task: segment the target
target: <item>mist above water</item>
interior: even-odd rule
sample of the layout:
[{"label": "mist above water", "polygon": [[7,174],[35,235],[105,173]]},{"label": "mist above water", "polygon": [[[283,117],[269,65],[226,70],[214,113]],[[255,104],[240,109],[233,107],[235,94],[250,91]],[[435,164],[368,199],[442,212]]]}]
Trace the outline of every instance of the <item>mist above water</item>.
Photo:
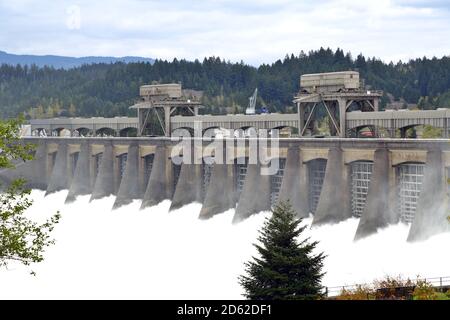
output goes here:
[{"label": "mist above water", "polygon": [[[258,232],[269,212],[258,214],[236,225],[232,225],[233,209],[208,220],[198,220],[201,204],[192,204],[169,213],[170,201],[165,201],[157,206],[139,211],[140,200],[113,211],[114,196],[90,202],[88,196],[78,197],[77,201],[68,205],[63,204],[68,191],[63,191],[44,197],[43,191],[32,191],[32,197],[35,201],[28,213],[37,219],[45,218],[59,210],[63,216],[53,235],[58,242],[47,250],[44,261],[31,267],[38,273],[36,277],[29,275],[29,268],[13,264],[8,270],[0,268],[0,298],[58,298],[187,299],[241,299],[242,290],[236,278],[244,271],[243,264],[257,252],[252,245],[256,240]],[[319,242],[318,249],[326,253],[324,286],[337,286],[368,282],[386,275],[410,277],[414,278],[418,275],[425,277],[450,276],[450,257],[448,250],[450,243],[450,233],[438,235],[424,242],[406,243],[409,226],[400,224],[380,230],[377,234],[357,242],[353,242],[358,220],[350,219],[341,223],[308,229],[306,235]],[[307,219],[303,222],[309,225],[313,219]]]}]

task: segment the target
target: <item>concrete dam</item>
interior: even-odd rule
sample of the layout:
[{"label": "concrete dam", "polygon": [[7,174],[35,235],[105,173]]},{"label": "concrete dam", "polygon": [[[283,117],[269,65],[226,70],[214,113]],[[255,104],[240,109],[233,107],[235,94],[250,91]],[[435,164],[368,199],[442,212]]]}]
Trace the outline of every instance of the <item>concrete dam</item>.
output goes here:
[{"label": "concrete dam", "polygon": [[[203,203],[199,219],[207,219],[235,207],[234,223],[239,222],[258,212],[268,210],[280,200],[289,200],[300,217],[306,217],[313,213],[313,225],[336,223],[352,217],[360,218],[355,239],[363,238],[390,224],[401,221],[410,224],[409,241],[423,240],[437,233],[448,231],[448,184],[450,161],[450,146],[447,139],[410,140],[406,139],[279,138],[274,148],[270,138],[265,140],[247,138],[186,140],[192,149],[202,147],[201,156],[193,161],[183,162],[183,152],[175,151],[180,159],[174,159],[173,152],[179,143],[177,139],[161,137],[107,138],[95,137],[89,138],[29,137],[22,140],[37,146],[34,160],[18,164],[16,168],[0,171],[0,178],[7,182],[19,177],[27,179],[28,187],[45,190],[47,194],[65,189],[69,190],[66,202],[74,201],[78,195],[90,195],[92,200],[115,194],[115,208],[137,199],[142,201],[141,208],[153,206],[165,200],[171,200],[171,211],[193,202]],[[260,174],[264,164],[249,161],[251,143],[257,143],[259,148],[268,154],[276,154],[278,163],[277,171],[271,175]],[[195,155],[189,154],[191,160]],[[217,161],[220,156],[223,161]]]},{"label": "concrete dam", "polygon": [[[171,200],[171,211],[193,202],[203,203],[199,218],[206,219],[235,208],[233,222],[237,223],[259,212],[269,210],[280,200],[289,200],[300,217],[313,216],[313,225],[336,223],[355,216],[360,221],[354,239],[363,238],[390,224],[401,222],[410,224],[409,241],[423,240],[437,233],[449,231],[448,208],[450,155],[449,132],[450,114],[448,110],[408,111],[379,111],[379,101],[383,92],[366,88],[356,71],[341,72],[301,75],[300,90],[294,98],[298,112],[290,114],[257,114],[253,112],[237,115],[200,115],[201,103],[198,92],[182,89],[181,84],[157,84],[140,86],[140,100],[129,108],[136,111],[138,117],[34,119],[30,121],[30,135],[22,140],[37,145],[35,160],[18,165],[16,169],[0,171],[0,178],[7,181],[20,177],[25,178],[31,188],[46,190],[47,194],[64,189],[69,190],[66,202],[74,201],[78,195],[90,195],[92,200],[115,194],[115,208],[139,198],[142,208],[156,205],[164,200]],[[419,126],[433,127],[442,139],[405,139],[410,131]],[[318,138],[317,131],[321,115],[327,117],[329,137]],[[289,129],[287,135],[277,136],[282,128]],[[159,126],[160,135],[155,137],[152,132]],[[70,134],[61,138],[63,130]],[[217,130],[228,135],[216,135]]]}]

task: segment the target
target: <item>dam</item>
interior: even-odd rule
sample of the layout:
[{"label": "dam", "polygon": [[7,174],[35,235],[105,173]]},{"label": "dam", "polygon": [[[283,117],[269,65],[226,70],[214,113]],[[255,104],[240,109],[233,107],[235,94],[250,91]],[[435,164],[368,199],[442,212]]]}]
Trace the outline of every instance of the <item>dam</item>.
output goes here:
[{"label": "dam", "polygon": [[[290,200],[300,217],[307,217],[311,212],[314,216],[313,224],[337,223],[353,216],[361,218],[355,239],[375,233],[377,229],[401,221],[411,224],[409,240],[420,240],[447,229],[446,225],[448,189],[447,180],[450,176],[450,145],[446,139],[429,139],[411,140],[402,139],[280,138],[277,142],[277,160],[279,164],[277,172],[271,175],[261,175],[260,164],[249,163],[249,146],[252,139],[234,138],[221,144],[204,140],[200,141],[204,148],[201,159],[187,163],[173,160],[172,151],[180,141],[168,138],[122,138],[116,137],[96,138],[28,137],[23,142],[37,144],[35,160],[17,165],[16,170],[4,170],[0,175],[6,181],[21,177],[27,179],[29,187],[44,190],[49,194],[64,189],[69,190],[66,202],[71,202],[79,195],[91,194],[91,200],[111,195],[116,195],[115,208],[137,199],[142,201],[142,208],[155,205],[166,199],[171,200],[171,211],[193,202],[203,203],[199,218],[206,219],[232,208],[236,208],[234,221],[238,222],[261,211],[268,210],[279,200]],[[262,148],[270,155],[272,142],[268,139]],[[221,164],[211,163],[211,158],[227,156]],[[198,141],[188,140],[194,148],[198,147]],[[214,147],[207,148],[212,142]]]},{"label": "dam", "polygon": [[[199,101],[184,96],[180,84],[141,86],[141,100],[130,108],[137,110],[138,118],[46,119],[31,121],[32,136],[23,137],[22,142],[36,144],[35,160],[17,165],[15,170],[3,170],[0,174],[1,179],[8,181],[21,177],[26,179],[29,187],[44,190],[48,194],[65,189],[69,190],[66,202],[72,202],[80,195],[90,195],[92,200],[112,195],[116,196],[114,209],[139,199],[143,208],[153,206],[165,200],[171,200],[171,211],[194,202],[202,203],[199,219],[207,219],[233,208],[235,212],[233,222],[237,223],[259,212],[268,210],[280,200],[289,200],[300,217],[313,216],[313,225],[338,223],[352,217],[360,218],[355,238],[360,239],[377,232],[377,230],[400,221],[410,225],[408,241],[416,241],[426,239],[437,233],[449,231],[447,218],[449,189],[447,181],[450,177],[450,149],[446,110],[387,112],[377,110],[381,92],[364,90],[360,87],[359,74],[352,72],[347,73],[308,75],[301,79],[301,91],[294,99],[298,112],[294,114],[275,114],[216,116],[198,115]],[[434,125],[439,128],[443,138],[435,139],[405,139],[406,130],[417,125]],[[317,138],[310,134],[314,129],[314,111],[321,106],[330,117],[330,137]],[[352,138],[349,134],[352,129],[371,126],[374,134],[369,138]],[[158,120],[164,135],[156,137],[147,135],[149,127],[156,125],[148,120],[152,112]],[[238,133],[223,137],[204,136],[205,131],[218,129],[237,129]],[[275,130],[292,126],[297,136],[278,137]],[[389,128],[387,137],[379,137],[378,123]],[[135,130],[135,137],[117,133],[126,131],[131,128]],[[244,131],[251,127],[257,131],[256,135],[246,135]],[[275,169],[269,174],[263,172],[275,163]],[[105,129],[112,129],[116,134],[104,135]],[[58,135],[63,129],[71,133],[67,136]],[[190,115],[175,115],[181,109]],[[189,136],[174,134],[181,129]],[[80,134],[82,128],[91,134]],[[360,108],[359,112],[349,111],[353,108]],[[269,131],[264,137],[263,130]]]}]

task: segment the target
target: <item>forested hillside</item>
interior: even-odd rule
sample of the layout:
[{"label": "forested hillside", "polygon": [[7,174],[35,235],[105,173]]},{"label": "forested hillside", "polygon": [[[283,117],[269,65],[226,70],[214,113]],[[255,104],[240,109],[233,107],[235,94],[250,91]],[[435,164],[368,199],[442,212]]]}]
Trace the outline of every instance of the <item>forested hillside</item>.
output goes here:
[{"label": "forested hillside", "polygon": [[137,98],[140,85],[155,82],[181,82],[183,87],[204,91],[204,104],[208,108],[203,112],[210,113],[243,112],[254,89],[258,87],[259,94],[257,106],[268,106],[270,111],[284,112],[292,108],[292,98],[299,88],[299,75],[306,73],[349,70],[357,70],[365,80],[365,84],[388,93],[383,99],[383,105],[396,99],[402,101],[400,104],[418,104],[420,108],[450,107],[450,56],[439,59],[418,58],[412,61],[386,64],[377,59],[360,56],[354,58],[340,50],[320,49],[320,50],[288,56],[269,65],[262,65],[257,68],[241,63],[230,63],[215,57],[193,62],[182,60],[166,61],[156,60],[154,64],[146,63],[136,63],[94,64],[68,70],[60,69],[2,65],[0,69],[0,113],[2,117],[12,117],[24,112],[29,117],[78,116],[102,116],[131,115],[127,109]]}]

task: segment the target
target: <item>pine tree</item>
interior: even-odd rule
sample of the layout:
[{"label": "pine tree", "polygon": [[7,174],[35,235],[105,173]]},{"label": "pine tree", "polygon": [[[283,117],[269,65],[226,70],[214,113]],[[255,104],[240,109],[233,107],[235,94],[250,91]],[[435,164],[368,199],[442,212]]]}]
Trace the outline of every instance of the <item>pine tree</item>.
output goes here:
[{"label": "pine tree", "polygon": [[239,280],[240,284],[244,289],[246,298],[258,300],[288,300],[292,299],[299,300],[320,299],[322,288],[321,284],[323,261],[324,257],[323,252],[314,256],[313,252],[318,242],[309,242],[309,238],[298,243],[297,237],[305,230],[306,226],[300,226],[302,219],[297,219],[296,214],[289,202],[280,202],[272,211],[272,216],[267,218],[258,238],[260,244],[254,244],[260,256],[259,258],[253,257],[252,261],[246,263],[246,275],[240,276]]}]

